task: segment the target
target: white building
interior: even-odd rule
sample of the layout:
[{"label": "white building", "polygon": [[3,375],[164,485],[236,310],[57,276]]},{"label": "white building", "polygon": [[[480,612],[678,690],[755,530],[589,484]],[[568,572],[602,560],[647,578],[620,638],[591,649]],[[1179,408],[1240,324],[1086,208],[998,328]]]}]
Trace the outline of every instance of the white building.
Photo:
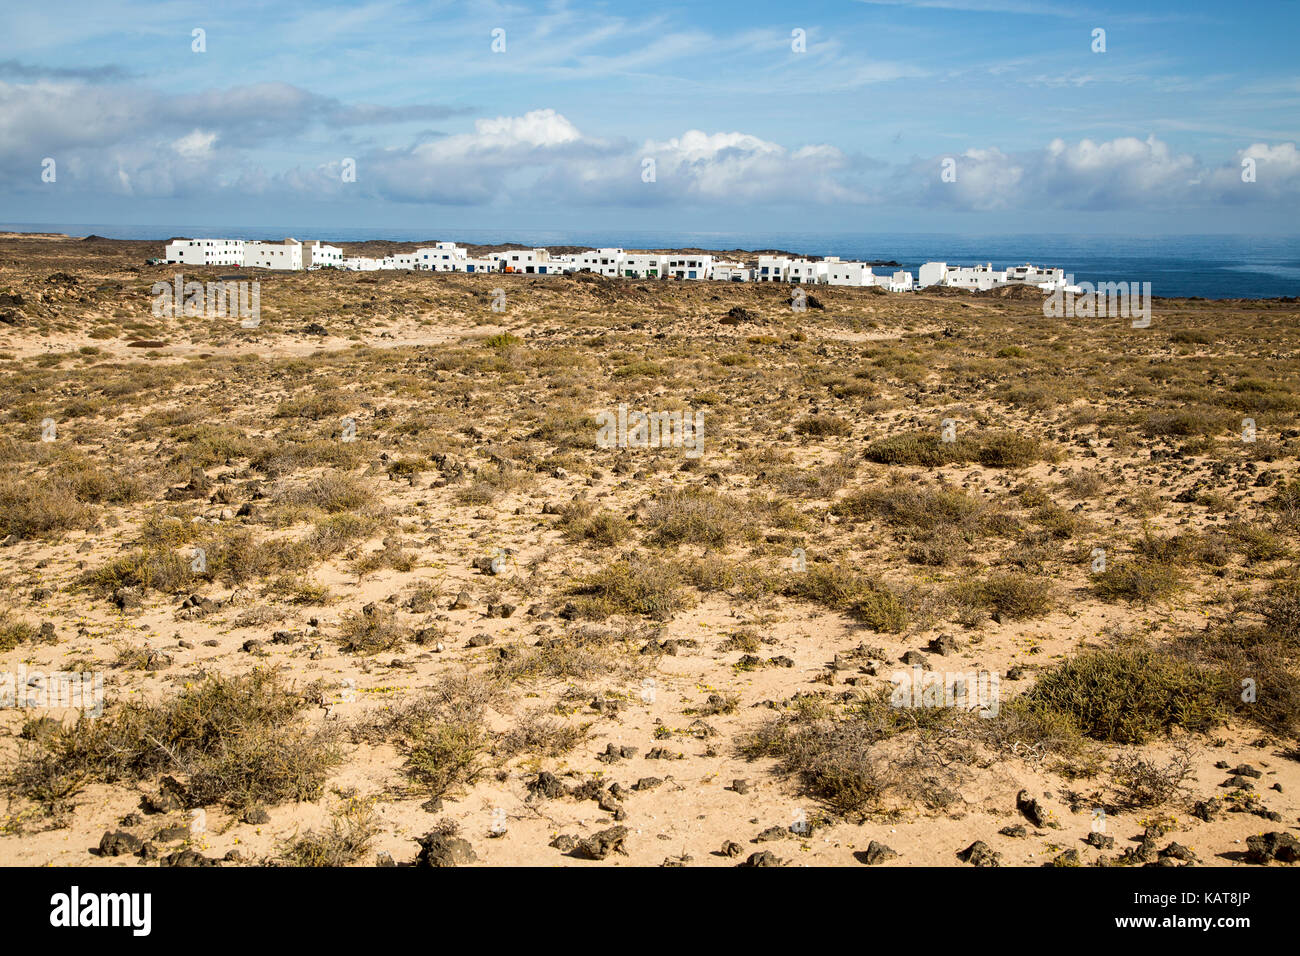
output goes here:
[{"label": "white building", "polygon": [[306,264],[308,269],[331,268],[342,268],[343,250],[339,247],[321,243],[317,241],[305,247]]},{"label": "white building", "polygon": [[347,257],[345,256],[342,261],[342,268],[351,271],[376,271],[382,268],[381,260],[369,257],[357,256]]},{"label": "white building", "polygon": [[436,242],[434,246],[417,248],[415,253],[418,269],[428,271],[448,272],[453,271],[464,271],[468,256],[467,250],[458,246],[453,242]]},{"label": "white building", "polygon": [[303,266],[302,245],[296,239],[288,238],[282,243],[249,242],[244,247],[244,263],[246,267],[282,270],[301,270]]},{"label": "white building", "polygon": [[877,277],[877,284],[883,285],[890,292],[905,292],[913,290],[913,276],[911,272],[906,270],[899,270],[887,279],[883,277]]},{"label": "white building", "polygon": [[668,276],[675,279],[692,280],[705,280],[710,278],[713,266],[713,255],[670,256],[665,268]]},{"label": "white building", "polygon": [[530,274],[558,274],[564,270],[561,265],[551,263],[548,250],[543,247],[529,250],[510,250],[494,254],[494,257],[502,272]]},{"label": "white building", "polygon": [[464,260],[463,267],[465,272],[473,274],[492,273],[499,271],[498,262],[492,258],[480,258],[468,257]]},{"label": "white building", "polygon": [[760,255],[755,280],[759,282],[782,282],[787,281],[791,260],[787,257],[768,256]]},{"label": "white building", "polygon": [[1048,269],[1036,267],[1031,264],[1012,267],[1006,270],[996,270],[988,263],[971,266],[950,266],[941,262],[926,262],[919,268],[917,285],[922,288],[935,285],[982,291],[1008,284],[1020,284],[1033,285],[1050,291],[1065,285],[1064,270],[1057,268]]},{"label": "white building", "polygon": [[745,282],[752,281],[753,270],[738,262],[716,261],[713,265],[711,279],[718,281]]},{"label": "white building", "polygon": [[828,285],[863,287],[874,285],[877,280],[870,267],[860,262],[847,262],[836,259],[828,259],[826,263],[827,271],[825,280]]},{"label": "white building", "polygon": [[584,251],[578,254],[576,264],[576,271],[586,270],[610,277],[617,277],[621,272],[626,254],[622,248],[611,247]]},{"label": "white building", "polygon": [[624,257],[621,273],[625,278],[656,279],[663,277],[666,268],[665,264],[669,257],[663,254],[651,253],[626,253]]},{"label": "white building", "polygon": [[165,257],[167,264],[179,264],[203,266],[243,266],[245,262],[245,242],[241,240],[219,239],[179,239],[168,243],[165,248]]},{"label": "white building", "polygon": [[923,288],[928,286],[945,284],[948,272],[947,264],[943,262],[926,262],[919,267],[918,274],[918,286]]},{"label": "white building", "polygon": [[797,258],[789,261],[787,276],[789,282],[799,284],[817,284],[823,282],[828,270],[827,264],[822,262],[814,262],[805,258]]},{"label": "white building", "polygon": [[1053,289],[1065,286],[1066,280],[1063,268],[1040,268],[1027,263],[1026,265],[1010,267],[1006,273],[1008,283],[1030,284]]},{"label": "white building", "polygon": [[1007,275],[1005,271],[994,270],[989,262],[984,264],[967,267],[948,267],[944,282],[946,286],[970,290],[984,291],[1007,283]]}]

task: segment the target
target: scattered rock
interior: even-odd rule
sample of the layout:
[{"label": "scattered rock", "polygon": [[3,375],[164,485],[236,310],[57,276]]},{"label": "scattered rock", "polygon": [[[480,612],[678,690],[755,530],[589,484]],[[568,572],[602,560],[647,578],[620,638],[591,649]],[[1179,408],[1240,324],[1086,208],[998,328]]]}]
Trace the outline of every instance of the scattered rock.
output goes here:
[{"label": "scattered rock", "polygon": [[603,860],[612,852],[617,852],[623,855],[628,855],[623,845],[629,832],[626,826],[617,826],[599,832],[581,841],[574,851],[575,855],[582,858],[594,860]]},{"label": "scattered rock", "polygon": [[138,853],[144,842],[138,837],[128,832],[120,830],[118,831],[106,831],[101,838],[98,849],[99,855],[113,857]]},{"label": "scattered rock", "polygon": [[219,861],[206,857],[190,848],[163,856],[159,861],[160,866],[169,867],[208,867],[219,866]]},{"label": "scattered rock", "polygon": [[565,787],[554,774],[548,771],[541,771],[536,779],[528,784],[528,789],[534,794],[549,799],[555,799],[565,795]]},{"label": "scattered rock", "polygon": [[1017,808],[1035,827],[1042,828],[1048,825],[1048,815],[1036,799],[1030,797],[1027,791],[1023,790],[1017,794]]},{"label": "scattered rock", "polygon": [[449,867],[468,864],[477,861],[477,856],[470,843],[461,838],[441,833],[433,832],[419,839],[421,850],[415,861],[416,867],[434,868]]},{"label": "scattered rock", "polygon": [[978,867],[993,867],[1000,866],[1002,859],[1001,854],[994,852],[984,841],[976,841],[968,847],[957,853],[958,858],[965,862]]},{"label": "scattered rock", "polygon": [[877,865],[898,857],[898,853],[888,846],[873,840],[869,844],[866,850],[856,854],[863,864],[871,866]]},{"label": "scattered rock", "polygon": [[1159,856],[1186,862],[1197,862],[1198,859],[1192,850],[1176,842],[1170,842],[1166,848],[1160,851]]},{"label": "scattered rock", "polygon": [[1108,850],[1113,848],[1115,844],[1115,838],[1095,831],[1090,833],[1084,842],[1093,847],[1102,850]]},{"label": "scattered rock", "polygon": [[1254,835],[1247,838],[1248,849],[1246,857],[1249,862],[1265,866],[1272,861],[1291,863],[1300,861],[1300,842],[1291,834],[1280,831],[1273,831],[1260,835]]}]

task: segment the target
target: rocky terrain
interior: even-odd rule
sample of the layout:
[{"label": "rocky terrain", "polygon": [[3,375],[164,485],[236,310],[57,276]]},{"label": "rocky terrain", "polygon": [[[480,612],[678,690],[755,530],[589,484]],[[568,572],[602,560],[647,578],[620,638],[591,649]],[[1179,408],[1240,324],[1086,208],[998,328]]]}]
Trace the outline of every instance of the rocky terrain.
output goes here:
[{"label": "rocky terrain", "polygon": [[[52,238],[0,238],[0,676],[0,863],[15,865],[457,865],[1234,866],[1294,864],[1300,827],[1300,582],[1295,539],[1300,526],[1300,311],[1294,301],[1157,300],[1148,329],[1122,318],[1046,319],[1036,294],[914,293],[819,287],[796,309],[785,286],[563,277],[260,272],[260,316],[156,315],[154,283],[171,283],[179,267],[145,266],[161,244]],[[636,411],[701,416],[694,442],[600,443],[601,414]],[[56,673],[103,683],[100,712],[61,704]],[[939,693],[898,694],[914,675],[938,675]],[[215,282],[228,269],[184,269],[184,281]]]}]

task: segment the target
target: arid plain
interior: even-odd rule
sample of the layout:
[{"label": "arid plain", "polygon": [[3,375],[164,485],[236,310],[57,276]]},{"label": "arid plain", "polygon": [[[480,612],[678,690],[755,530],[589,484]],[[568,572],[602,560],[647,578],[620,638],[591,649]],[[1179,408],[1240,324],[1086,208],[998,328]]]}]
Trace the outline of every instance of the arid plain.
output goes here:
[{"label": "arid plain", "polygon": [[[1038,292],[896,294],[820,286],[796,309],[788,286],[499,275],[259,272],[261,319],[153,314],[153,283],[172,281],[179,267],[143,265],[161,243],[0,238],[0,666],[13,690],[0,715],[0,863],[15,865],[1199,865],[1279,865],[1299,859],[1300,425],[1300,307],[1293,301],[1156,300],[1146,329],[1123,318],[1047,319]],[[700,414],[699,449],[600,447],[598,416],[619,409]],[[898,674],[943,674],[997,692],[976,706],[897,705]],[[102,714],[48,705],[55,672],[102,676]],[[210,282],[231,269],[184,269],[186,281]]]}]

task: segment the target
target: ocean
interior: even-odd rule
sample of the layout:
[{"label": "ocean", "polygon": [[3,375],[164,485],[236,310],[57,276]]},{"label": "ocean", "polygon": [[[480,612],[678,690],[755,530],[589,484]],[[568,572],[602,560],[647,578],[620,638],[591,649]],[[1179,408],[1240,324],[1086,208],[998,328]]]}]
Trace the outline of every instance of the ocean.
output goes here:
[{"label": "ocean", "polygon": [[1026,263],[1063,269],[1077,281],[1151,282],[1152,295],[1169,297],[1264,298],[1300,295],[1300,236],[1189,235],[1149,236],[1032,234],[987,236],[907,233],[856,234],[643,232],[517,230],[513,232],[424,228],[303,227],[299,226],[198,228],[181,225],[119,226],[100,224],[0,224],[0,230],[96,235],[121,239],[164,239],[174,236],[277,240],[289,236],[342,243],[370,240],[409,242],[448,240],[480,244],[516,242],[532,246],[582,245],[631,248],[780,249],[807,255],[896,262],[913,272],[925,261],[943,261],[956,266],[988,262],[998,269]]}]

